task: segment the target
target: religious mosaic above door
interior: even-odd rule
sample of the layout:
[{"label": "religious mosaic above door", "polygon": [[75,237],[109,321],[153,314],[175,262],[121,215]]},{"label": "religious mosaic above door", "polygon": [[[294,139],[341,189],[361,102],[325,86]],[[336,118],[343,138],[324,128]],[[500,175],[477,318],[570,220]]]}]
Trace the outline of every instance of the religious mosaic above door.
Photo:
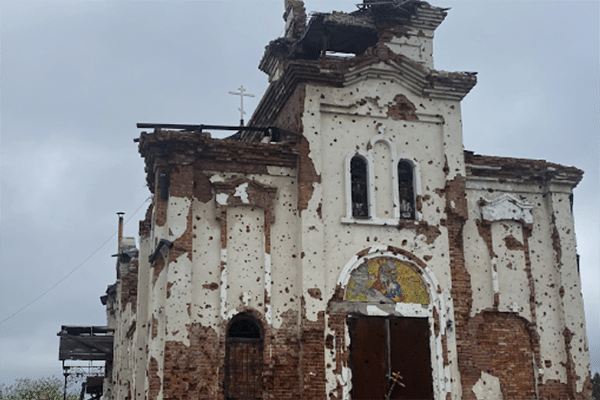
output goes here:
[{"label": "religious mosaic above door", "polygon": [[429,304],[429,298],[426,286],[419,275],[411,268],[399,260],[385,257],[380,257],[367,260],[352,272],[346,289],[345,300],[352,302],[408,303]]}]

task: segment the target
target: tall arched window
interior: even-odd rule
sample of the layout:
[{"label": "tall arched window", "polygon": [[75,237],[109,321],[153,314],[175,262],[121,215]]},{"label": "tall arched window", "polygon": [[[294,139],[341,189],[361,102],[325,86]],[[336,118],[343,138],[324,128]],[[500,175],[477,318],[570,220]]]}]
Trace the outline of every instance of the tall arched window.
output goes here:
[{"label": "tall arched window", "polygon": [[399,199],[400,213],[400,219],[415,219],[415,203],[414,190],[413,167],[409,161],[401,160],[398,164]]},{"label": "tall arched window", "polygon": [[367,163],[365,159],[355,155],[351,160],[350,167],[351,171],[351,189],[352,211],[352,216],[356,218],[369,218],[368,191],[367,168]]},{"label": "tall arched window", "polygon": [[225,398],[233,400],[242,399],[253,400],[262,398],[263,337],[260,322],[249,315],[245,314],[240,314],[233,318],[227,329],[226,348]]}]

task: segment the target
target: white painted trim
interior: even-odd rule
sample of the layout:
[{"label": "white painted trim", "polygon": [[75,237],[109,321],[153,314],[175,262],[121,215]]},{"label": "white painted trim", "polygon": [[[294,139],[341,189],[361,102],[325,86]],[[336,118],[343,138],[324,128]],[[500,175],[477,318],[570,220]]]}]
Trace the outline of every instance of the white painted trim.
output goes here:
[{"label": "white painted trim", "polygon": [[[375,160],[374,159],[373,150],[378,142],[382,142],[386,144],[390,150],[392,163],[392,176],[393,198],[393,220],[398,221],[400,217],[399,205],[398,182],[397,168],[395,168],[397,164],[396,160],[397,160],[396,148],[393,142],[383,133],[387,127],[381,125],[379,134],[371,138],[369,142],[369,146],[370,150],[368,150],[373,167],[374,171]],[[373,180],[373,185],[369,185],[369,190],[373,192],[374,203],[372,204],[376,205],[376,197],[374,187],[374,177]]]},{"label": "white painted trim", "polygon": [[[428,266],[424,269],[417,266],[414,261],[403,255],[389,251],[387,246],[372,246],[363,257],[354,256],[346,263],[337,280],[337,285],[345,289],[350,279],[352,272],[367,260],[376,257],[384,257],[396,259],[402,262],[406,262],[420,269],[422,278],[428,289],[430,300],[428,307],[424,307],[419,304],[397,303],[394,311],[409,317],[419,317],[428,318],[430,322],[430,355],[431,359],[433,392],[435,400],[444,400],[447,394],[451,392],[451,370],[443,366],[443,355],[442,336],[446,334],[446,321],[454,315],[449,313],[452,309],[452,301],[448,290],[438,294],[439,283],[432,269]],[[348,376],[336,377],[347,383],[344,387],[343,400],[350,400],[350,394],[352,378],[352,371],[348,368]],[[367,305],[368,315],[387,316],[392,314],[374,305]],[[438,312],[438,319],[439,333],[436,337],[434,330],[433,314],[434,306]],[[348,326],[346,326],[345,336],[349,338]],[[446,355],[450,357],[450,352]]]}]

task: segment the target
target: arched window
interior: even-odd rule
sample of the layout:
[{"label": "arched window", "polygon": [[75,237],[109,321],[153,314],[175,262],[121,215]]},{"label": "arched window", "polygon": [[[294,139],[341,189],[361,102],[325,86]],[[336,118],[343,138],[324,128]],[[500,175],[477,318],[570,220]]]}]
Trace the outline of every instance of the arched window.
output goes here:
[{"label": "arched window", "polygon": [[414,189],[413,168],[410,162],[401,159],[398,164],[399,199],[400,213],[400,219],[415,219],[415,202]]},{"label": "arched window", "polygon": [[350,166],[351,182],[352,217],[356,218],[368,218],[369,216],[368,194],[367,163],[365,159],[355,155],[351,160]]},{"label": "arched window", "polygon": [[262,393],[263,339],[262,331],[260,323],[248,314],[238,314],[230,323],[227,330],[226,347],[226,365],[225,388],[225,398],[233,400],[242,399],[262,399]]}]

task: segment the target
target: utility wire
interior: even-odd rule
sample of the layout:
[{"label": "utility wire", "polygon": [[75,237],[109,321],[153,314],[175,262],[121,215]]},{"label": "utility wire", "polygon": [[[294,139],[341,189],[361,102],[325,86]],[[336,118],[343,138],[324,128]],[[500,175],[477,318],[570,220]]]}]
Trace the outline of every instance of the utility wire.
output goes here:
[{"label": "utility wire", "polygon": [[[0,325],[12,318],[33,304],[60,284],[79,269],[97,253],[117,235],[118,231],[115,232],[104,242],[89,256],[76,267],[56,283],[49,288],[34,299],[30,302],[6,318],[0,321]],[[151,196],[144,201],[124,223],[125,226],[137,213],[151,198]]]}]

